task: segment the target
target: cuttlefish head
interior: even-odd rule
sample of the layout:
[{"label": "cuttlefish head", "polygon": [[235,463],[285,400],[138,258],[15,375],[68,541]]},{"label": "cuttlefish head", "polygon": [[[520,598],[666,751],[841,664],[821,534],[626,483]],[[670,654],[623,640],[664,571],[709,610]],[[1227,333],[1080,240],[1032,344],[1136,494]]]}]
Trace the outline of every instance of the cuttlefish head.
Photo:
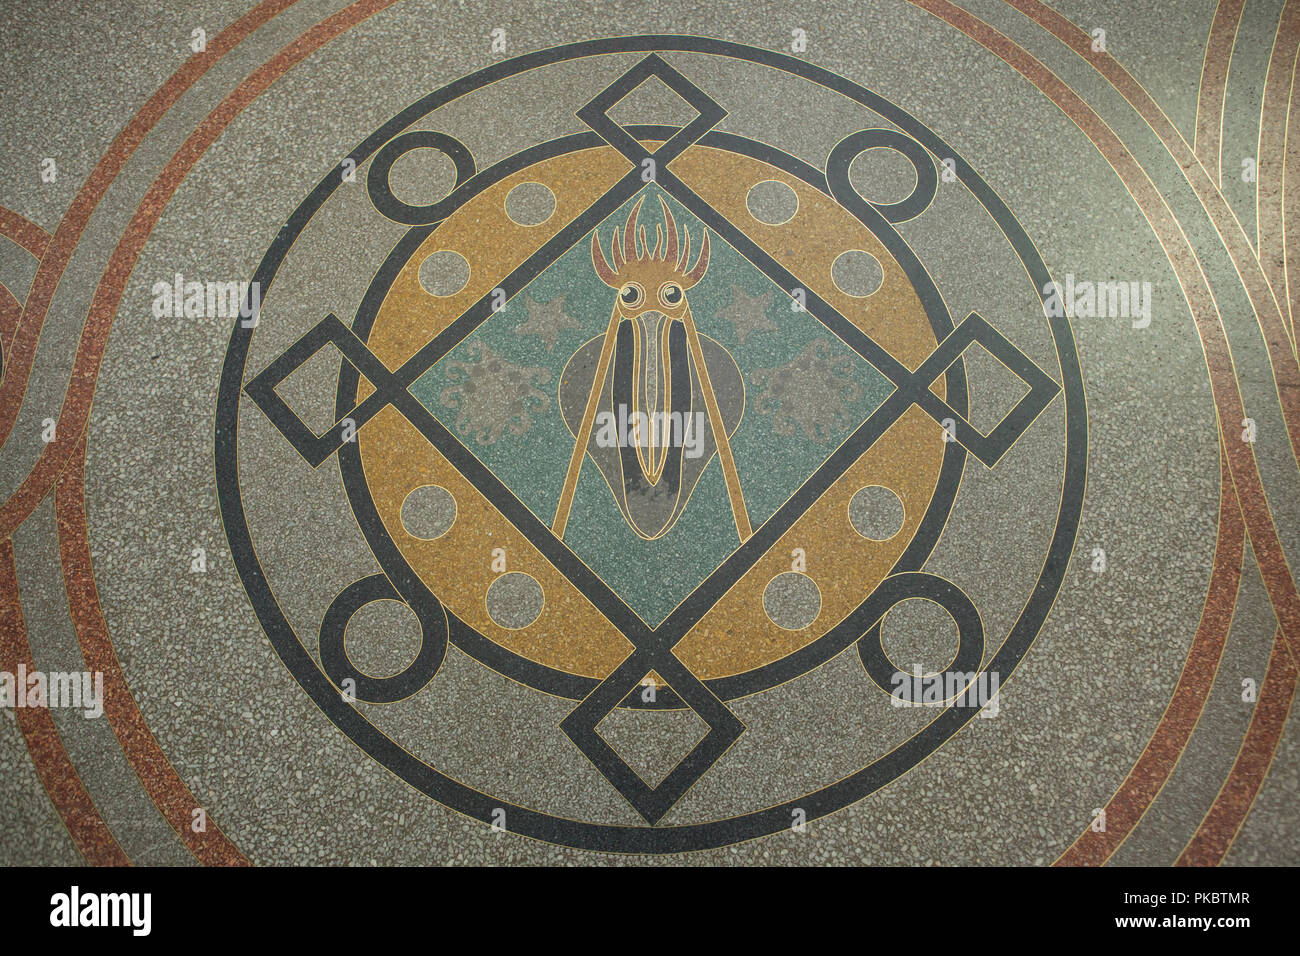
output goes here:
[{"label": "cuttlefish head", "polygon": [[636,225],[643,197],[633,206],[620,235],[617,228],[610,240],[610,259],[606,259],[600,243],[598,230],[592,235],[591,253],[594,270],[604,283],[617,291],[617,308],[622,318],[637,318],[646,313],[656,313],[670,320],[680,320],[687,309],[686,292],[703,278],[708,268],[710,251],[708,231],[704,231],[701,248],[694,264],[688,267],[691,249],[690,231],[683,226],[681,238],[671,211],[663,198],[659,197],[664,217],[663,223],[655,226],[655,247],[649,247],[646,227]]}]

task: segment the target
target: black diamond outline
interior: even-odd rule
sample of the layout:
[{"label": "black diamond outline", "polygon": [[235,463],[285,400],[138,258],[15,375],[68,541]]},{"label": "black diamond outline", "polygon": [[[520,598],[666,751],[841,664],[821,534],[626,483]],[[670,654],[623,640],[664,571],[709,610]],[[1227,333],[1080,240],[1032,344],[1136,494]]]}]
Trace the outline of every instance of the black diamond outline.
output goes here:
[{"label": "black diamond outline", "polygon": [[[944,419],[952,419],[955,424],[955,439],[987,467],[993,467],[1026,431],[1033,421],[1062,390],[1058,384],[976,311],[972,311],[936,348],[915,372],[914,387],[920,387],[914,401],[941,426]],[[930,390],[930,386],[973,344],[980,344],[1030,389],[987,435],[983,434]]]},{"label": "black diamond outline", "polygon": [[[654,158],[665,166],[711,130],[728,115],[727,111],[703,91],[656,54],[650,54],[590,101],[576,111],[575,115],[637,167],[647,158]],[[698,116],[651,153],[624,128],[609,117],[609,111],[651,78],[657,78],[696,111]]]},{"label": "black diamond outline", "polygon": [[393,375],[361,340],[331,312],[245,385],[244,390],[288,441],[313,468],[317,468],[342,445],[344,425],[350,418],[351,412],[317,435],[276,391],[277,387],[320,351],[331,344],[337,348],[344,359],[378,390]]},{"label": "black diamond outline", "polygon": [[[647,688],[655,685],[648,672],[635,689],[597,723],[594,730],[620,757],[623,753],[611,738],[611,734],[600,729],[610,718],[620,711],[640,715],[664,713],[678,716],[685,712],[696,718],[696,722],[691,724],[690,747],[684,751],[680,751],[676,763],[682,762],[704,738],[712,728],[692,708],[679,706],[680,700],[665,681],[655,688],[655,696],[662,695],[673,700],[674,707],[661,710],[636,705],[638,698],[643,698]],[[646,784],[651,784],[650,777],[656,776],[660,783],[671,771],[671,767],[664,773],[655,774],[655,766],[647,763],[644,772],[633,767],[634,771]],[[704,732],[698,731],[699,723],[704,723]],[[670,753],[666,759],[673,759]]]},{"label": "black diamond outline", "polygon": [[[560,727],[575,745],[638,812],[651,824],[656,824],[746,731],[745,724],[669,651],[651,644],[640,646],[603,681],[598,687],[561,721]],[[598,726],[628,695],[636,690],[649,670],[655,670],[675,691],[685,705],[709,727],[708,732],[656,786],[649,785],[599,733]]]}]

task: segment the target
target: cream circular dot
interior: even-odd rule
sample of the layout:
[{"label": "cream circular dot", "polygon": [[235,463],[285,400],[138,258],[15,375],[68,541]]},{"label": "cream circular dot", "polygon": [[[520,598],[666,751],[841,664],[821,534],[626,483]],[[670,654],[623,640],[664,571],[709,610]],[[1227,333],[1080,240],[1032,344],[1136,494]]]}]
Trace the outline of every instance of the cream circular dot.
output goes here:
[{"label": "cream circular dot", "polygon": [[863,537],[875,541],[886,541],[896,536],[903,526],[905,514],[903,505],[898,495],[889,488],[877,484],[860,488],[853,496],[848,507],[849,520],[855,531]]},{"label": "cream circular dot", "polygon": [[776,180],[765,180],[752,186],[746,195],[746,205],[750,215],[759,222],[770,225],[779,225],[789,222],[798,211],[798,197],[794,190],[786,183]]},{"label": "cream circular dot", "polygon": [[524,182],[512,187],[505,200],[505,211],[507,216],[518,225],[530,227],[545,223],[553,214],[556,207],[556,199],[552,190],[544,184],[537,182]]},{"label": "cream circular dot", "polygon": [[453,295],[463,289],[468,282],[470,273],[469,264],[463,256],[451,250],[440,250],[425,258],[419,267],[418,274],[419,281],[424,290],[432,295],[442,297]]},{"label": "cream circular dot", "polygon": [[806,574],[791,571],[779,574],[770,580],[764,591],[763,600],[764,610],[769,619],[779,627],[788,630],[801,630],[814,622],[821,609],[821,594],[815,582]]},{"label": "cream circular dot", "polygon": [[871,295],[879,289],[883,280],[883,268],[877,258],[872,254],[863,250],[849,250],[840,254],[833,263],[831,271],[832,281],[843,292],[854,297],[863,297]]},{"label": "cream circular dot", "polygon": [[509,629],[520,629],[528,626],[538,619],[543,608],[544,598],[541,586],[532,576],[522,572],[507,572],[496,578],[488,588],[485,600],[489,616],[498,626]]},{"label": "cream circular dot", "polygon": [[406,531],[414,537],[427,540],[439,538],[449,530],[454,522],[457,512],[455,499],[447,489],[437,485],[425,485],[412,490],[404,499],[401,509],[401,522]]}]

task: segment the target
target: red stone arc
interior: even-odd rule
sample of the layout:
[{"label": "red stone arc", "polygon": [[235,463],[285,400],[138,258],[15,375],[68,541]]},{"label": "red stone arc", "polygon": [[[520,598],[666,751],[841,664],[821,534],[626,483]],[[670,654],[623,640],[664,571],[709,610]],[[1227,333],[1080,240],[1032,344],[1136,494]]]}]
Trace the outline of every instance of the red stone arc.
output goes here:
[{"label": "red stone arc", "polygon": [[[0,235],[11,240],[40,262],[49,242],[49,234],[41,227],[20,214],[0,205]],[[0,284],[0,349],[3,353],[6,370],[13,367],[13,356],[10,351],[22,315],[22,305],[8,288]],[[29,364],[29,358],[20,362],[20,367]]]},{"label": "red stone arc", "polygon": [[205,865],[248,865],[248,861],[205,812],[205,827],[195,830],[193,812],[201,805],[166,758],[135,702],[117,657],[102,612],[93,573],[85,512],[85,456],[86,440],[83,436],[76,450],[75,458],[59,479],[54,495],[61,562],[72,622],[88,670],[104,674],[104,713],[128,760],[154,804],[194,856]]},{"label": "red stone arc", "polygon": [[[1220,423],[1221,452],[1225,465],[1220,520],[1221,532],[1228,511],[1229,546],[1216,548],[1215,566],[1196,638],[1170,707],[1133,771],[1108,806],[1107,830],[1111,829],[1110,811],[1118,811],[1122,830],[1114,835],[1085,831],[1057,864],[1103,863],[1130,831],[1172,771],[1202,705],[1217,672],[1216,644],[1235,603],[1239,571],[1232,574],[1230,556],[1236,550],[1233,513],[1242,513],[1279,625],[1276,638],[1293,663],[1300,638],[1300,598],[1282,552],[1253,455],[1243,442],[1234,442],[1223,423],[1239,421],[1245,416],[1231,355],[1219,312],[1194,255],[1168,209],[1135,157],[1092,109],[1058,77],[1025,50],[980,19],[944,0],[909,0],[970,36],[1025,76],[1070,117],[1106,157],[1138,203],[1166,251],[1191,306],[1204,349]],[[1011,5],[1056,36],[1096,68],[1131,103],[1176,156],[1175,130],[1147,93],[1108,52],[1093,50],[1090,36],[1039,0],[1006,0]],[[1243,743],[1243,753],[1197,835],[1212,827],[1217,838],[1199,842],[1201,847],[1218,847],[1218,856],[1202,851],[1198,863],[1217,863],[1227,851],[1250,806],[1239,798],[1228,808],[1225,795],[1239,793],[1239,774],[1255,773],[1254,793],[1262,782],[1260,751],[1273,754],[1282,723],[1262,719]],[[1294,352],[1280,348],[1286,335],[1269,326],[1263,309],[1258,313],[1280,388],[1279,398],[1295,445],[1296,401]],[[1211,44],[1207,56],[1206,73],[1213,76],[1220,65],[1209,57],[1230,57],[1232,48]],[[1260,297],[1245,274],[1241,276],[1256,303]],[[1268,682],[1258,705],[1265,715],[1277,709],[1263,707]],[[1285,675],[1271,684],[1274,694],[1285,681]],[[1213,654],[1215,664],[1207,667],[1206,656]]]},{"label": "red stone arc", "polygon": [[[17,491],[0,508],[0,539],[11,549],[8,538],[75,462],[61,491],[60,547],[71,604],[79,597],[77,630],[89,667],[98,662],[115,691],[106,692],[106,710],[118,739],[151,798],[201,863],[240,864],[248,861],[211,820],[206,832],[195,834],[189,824],[195,801],[148,732],[120,673],[101,614],[88,559],[84,514],[84,433],[108,333],[131,270],[168,201],[193,166],[226,127],[257,96],[307,55],[395,0],[359,0],[307,30],[240,83],[206,118],[170,159],[144,196],[113,253],[96,291],[81,337],[57,428],[58,438],[47,445]],[[15,333],[15,356],[25,356],[25,364],[0,382],[0,442],[7,437],[20,406],[37,340],[54,290],[96,206],[111,183],[151,129],[184,92],[226,52],[297,0],[266,0],[214,38],[205,54],[191,59],[156,92],[117,138],[77,195],[44,252]],[[97,846],[96,831],[104,825],[98,814],[68,813],[55,801],[79,848]]]},{"label": "red stone arc", "polygon": [[[60,516],[60,547],[71,604],[75,590],[85,601],[75,613],[83,618],[77,629],[89,665],[93,657],[104,664],[112,650],[98,607],[85,532],[84,499],[84,434],[103,349],[127,279],[143,245],[177,186],[217,135],[256,96],[303,57],[365,17],[389,4],[393,0],[361,0],[307,31],[243,83],[215,109],[171,160],[151,187],[113,255],[95,296],[77,352],[76,365],[64,404],[59,441],[51,443],[19,490],[0,510],[0,539],[5,539],[59,481],[55,504]],[[1219,545],[1211,578],[1210,594],[1184,675],[1187,685],[1180,679],[1175,701],[1192,700],[1204,690],[1205,657],[1222,645],[1224,603],[1231,587],[1232,599],[1225,606],[1231,611],[1241,564],[1238,558],[1236,575],[1232,575],[1232,555],[1239,550],[1243,504],[1253,544],[1259,534],[1257,549],[1267,552],[1261,564],[1280,623],[1274,665],[1281,654],[1287,666],[1270,667],[1265,692],[1271,687],[1283,689],[1288,679],[1293,689],[1296,671],[1287,646],[1296,642],[1294,603],[1277,573],[1286,563],[1277,564],[1280,547],[1269,554],[1269,531],[1277,539],[1253,462],[1224,452]],[[134,129],[130,124],[88,181],[52,239],[41,250],[50,254],[42,260],[30,295],[10,335],[23,346],[27,364],[20,377],[8,375],[0,390],[0,441],[9,434],[18,405],[10,411],[15,387],[19,405],[39,333],[54,289],[89,218],[104,191],[158,117],[215,61],[215,56],[159,98],[195,61],[191,61],[153,97],[132,123],[152,107],[156,115]],[[1021,70],[1032,57],[978,20],[942,1],[913,0],[917,5],[952,23],[992,50]],[[1202,329],[1221,419],[1230,421],[1241,411],[1234,378],[1230,383],[1231,358],[1219,323],[1218,330],[1208,327]],[[159,781],[184,787],[169,765],[160,777],[152,774],[154,756],[139,749],[143,745],[135,732],[124,732],[113,726],[138,773],[143,765],[147,770],[140,775],[155,802],[171,821],[171,794],[159,789]],[[69,803],[59,809],[66,822],[75,819],[78,830],[73,839],[92,862],[110,862],[115,854],[102,842],[103,819],[89,818],[74,792]],[[208,56],[214,55],[223,36],[243,24],[244,34],[227,39],[226,50],[295,0],[268,0],[212,41]],[[1169,758],[1167,746],[1186,730],[1182,716],[1187,709],[1181,706],[1167,725],[1164,720],[1148,748],[1161,773]],[[1230,779],[1247,780],[1246,774],[1260,779],[1256,747],[1249,749],[1256,726],[1253,721],[1237,765]],[[1231,838],[1214,859],[1218,842],[1204,838],[1188,849],[1189,862],[1219,862]],[[6,572],[12,570],[12,544],[7,539],[0,543],[0,591],[9,588]],[[191,847],[204,862],[225,862],[199,856],[216,856],[223,840],[235,854],[239,854],[224,836],[218,836],[201,851]],[[1277,722],[1267,716],[1278,709],[1264,711],[1262,694],[1257,715],[1263,740]],[[1152,779],[1134,767],[1135,793],[1141,803],[1141,793],[1149,792]],[[1061,83],[1047,72],[1029,77],[1045,91]],[[1221,833],[1228,810],[1211,811],[1206,824],[1215,816],[1215,823],[1206,833]],[[140,716],[138,711],[119,710],[119,724],[128,725]],[[5,315],[13,317],[13,308],[0,301],[0,332],[4,332]],[[2,618],[6,635],[14,633],[8,618]],[[1220,797],[1241,803],[1236,787],[1230,798]],[[1218,320],[1217,312],[1207,309],[1203,314]],[[123,679],[120,691],[130,698]],[[128,702],[118,699],[115,706],[126,707]],[[5,645],[8,654],[18,645]],[[1270,702],[1280,699],[1277,694],[1270,695]],[[1216,808],[1229,806],[1216,800]],[[1040,5],[1024,3],[1017,6],[1031,7]],[[1088,134],[1099,132],[1094,125]],[[21,377],[21,388],[14,384]]]},{"label": "red stone arc", "polygon": [[43,256],[50,238],[49,234],[41,227],[15,211],[0,206],[0,234],[12,240],[39,261]]},{"label": "red stone arc", "polygon": [[[117,136],[84,183],[54,233],[41,249],[40,261],[25,302],[14,341],[13,356],[0,387],[0,447],[7,441],[23,398],[40,335],[54,292],[92,215],[118,174],[160,119],[182,95],[238,43],[297,0],[265,0],[213,38],[204,53],[194,55],[153,94]],[[30,502],[30,508],[9,508],[17,494],[8,501],[0,518],[0,537],[7,537],[41,498],[30,501],[30,492],[23,500]],[[9,224],[17,233],[25,231],[20,223]]]},{"label": "red stone arc", "polygon": [[[128,866],[130,861],[100,815],[67,753],[49,710],[37,707],[20,707],[15,710],[18,726],[24,738],[38,776],[54,808],[63,822],[77,850],[89,864],[101,866]],[[17,581],[12,541],[0,540],[0,670],[16,675],[20,664],[29,672],[36,670],[28,641]]]}]

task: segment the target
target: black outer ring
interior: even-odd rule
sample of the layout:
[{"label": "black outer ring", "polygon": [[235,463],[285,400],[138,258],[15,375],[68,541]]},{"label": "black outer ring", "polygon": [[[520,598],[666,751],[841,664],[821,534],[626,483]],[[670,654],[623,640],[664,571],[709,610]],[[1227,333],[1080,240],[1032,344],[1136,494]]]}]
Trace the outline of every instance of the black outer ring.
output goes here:
[{"label": "black outer ring", "polygon": [[[504,648],[447,610],[451,641],[486,666],[542,692],[580,702],[600,684],[600,679],[572,674],[540,664]],[[806,673],[839,653],[863,631],[847,626],[847,620],[789,656],[740,674],[703,681],[710,690],[723,701],[755,694]],[[362,467],[358,442],[341,445],[339,457],[344,486],[359,525],[384,571],[400,581],[418,577],[392,539],[379,516]],[[918,570],[933,551],[950,513],[968,454],[959,443],[947,443],[934,494],[911,542],[889,573]],[[921,299],[937,341],[953,330],[953,321],[935,284],[912,251],[888,222],[863,223],[877,236],[904,269]],[[371,281],[352,324],[353,333],[367,343],[380,307],[398,273],[422,242],[437,229],[437,225],[413,228],[397,243]],[[535,146],[482,171],[471,192],[457,191],[462,203],[505,177],[546,159],[605,144],[594,132],[567,136]],[[713,132],[702,137],[701,145],[724,149],[761,160],[795,176],[830,197],[831,192],[826,176],[805,162],[762,143],[734,135]],[[360,374],[350,363],[341,363],[336,403],[335,420],[342,419],[355,405]],[[686,705],[671,688],[664,688],[650,702],[634,691],[619,705],[627,709],[680,710]],[[953,409],[964,415],[969,407],[964,364],[956,361],[946,373],[947,391]],[[638,125],[628,129],[638,139],[669,139],[678,127]]]},{"label": "black outer ring", "polygon": [[[235,322],[222,371],[214,432],[214,453],[218,496],[232,555],[251,603],[279,656],[319,707],[350,739],[411,785],[451,808],[490,824],[503,803],[440,773],[401,748],[345,702],[306,650],[282,612],[256,558],[241,499],[238,470],[238,416],[251,330]],[[1007,235],[1037,289],[1052,281],[1049,271],[1023,228],[992,189],[952,150],[911,115],[854,82],[792,56],[723,40],[677,35],[651,35],[583,41],[536,52],[491,65],[416,101],[361,143],[349,156],[359,163],[420,117],[460,96],[494,82],[545,65],[609,53],[686,51],[742,59],[801,77],[862,104],[906,131],[933,153],[953,157],[957,175]],[[782,831],[800,816],[810,821],[836,811],[892,782],[941,746],[975,716],[972,708],[949,708],[903,744],[854,773],[812,794],[725,820],[670,827],[604,825],[566,819],[513,805],[506,822],[511,831],[552,843],[613,852],[671,853],[718,847]],[[1082,375],[1068,317],[1047,316],[1062,371],[1066,421],[1066,459],[1057,521],[1042,572],[1024,608],[988,668],[1008,678],[1032,644],[1059,591],[1073,549],[1082,508],[1086,474],[1087,422]],[[280,231],[253,276],[265,296],[289,247],[341,180],[341,163],[325,176]]]}]

